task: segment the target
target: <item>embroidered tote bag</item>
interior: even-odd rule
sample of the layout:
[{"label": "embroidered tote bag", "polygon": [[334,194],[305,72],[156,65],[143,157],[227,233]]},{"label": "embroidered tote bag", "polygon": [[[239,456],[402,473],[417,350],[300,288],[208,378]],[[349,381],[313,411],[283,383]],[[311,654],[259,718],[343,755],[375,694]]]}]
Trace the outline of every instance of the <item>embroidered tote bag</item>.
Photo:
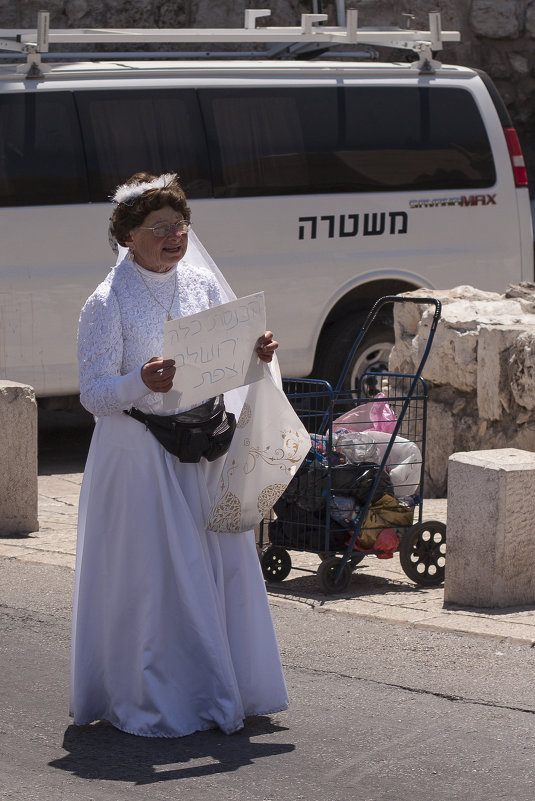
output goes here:
[{"label": "embroidered tote bag", "polygon": [[265,365],[264,378],[249,386],[222,472],[216,499],[212,507],[207,524],[208,530],[220,533],[239,533],[251,529],[267,516],[272,507],[284,491],[310,449],[311,443],[309,434],[274,378],[269,367]]}]

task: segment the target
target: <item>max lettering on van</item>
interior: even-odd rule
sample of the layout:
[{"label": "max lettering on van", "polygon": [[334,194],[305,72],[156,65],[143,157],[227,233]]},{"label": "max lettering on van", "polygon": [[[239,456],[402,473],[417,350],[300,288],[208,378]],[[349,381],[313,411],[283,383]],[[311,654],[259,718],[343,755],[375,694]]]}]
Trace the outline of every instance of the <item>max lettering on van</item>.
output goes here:
[{"label": "max lettering on van", "polygon": [[419,208],[453,206],[467,207],[470,206],[481,206],[496,205],[496,194],[482,194],[478,195],[467,195],[445,198],[440,198],[413,200],[409,202],[410,208]]},{"label": "max lettering on van", "polygon": [[361,234],[365,236],[380,236],[384,234],[390,235],[407,233],[408,227],[408,214],[402,210],[393,212],[388,212],[357,214],[330,215],[299,217],[299,241],[307,238],[314,239],[318,238],[318,228],[323,233],[327,233],[328,238],[343,237],[353,237],[359,235],[360,217],[363,219]]}]

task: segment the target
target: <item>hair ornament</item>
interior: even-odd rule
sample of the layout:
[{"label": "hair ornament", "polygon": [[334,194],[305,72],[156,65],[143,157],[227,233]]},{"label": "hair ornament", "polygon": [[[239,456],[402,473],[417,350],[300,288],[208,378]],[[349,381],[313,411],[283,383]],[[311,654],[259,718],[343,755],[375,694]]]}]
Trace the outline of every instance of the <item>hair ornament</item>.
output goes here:
[{"label": "hair ornament", "polygon": [[129,205],[139,196],[150,190],[157,189],[163,189],[169,187],[177,178],[177,173],[165,173],[150,181],[135,183],[126,183],[118,186],[111,198],[112,202],[119,204],[123,203]]}]

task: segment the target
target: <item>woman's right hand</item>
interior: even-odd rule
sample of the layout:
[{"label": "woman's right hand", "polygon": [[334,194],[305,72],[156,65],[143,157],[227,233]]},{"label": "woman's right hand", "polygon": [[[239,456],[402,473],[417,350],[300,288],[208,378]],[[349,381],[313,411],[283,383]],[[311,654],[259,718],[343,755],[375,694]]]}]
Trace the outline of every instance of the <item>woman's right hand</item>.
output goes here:
[{"label": "woman's right hand", "polygon": [[141,367],[141,377],[146,386],[153,392],[166,393],[172,388],[173,380],[176,371],[174,359],[164,359],[161,357],[154,357]]}]

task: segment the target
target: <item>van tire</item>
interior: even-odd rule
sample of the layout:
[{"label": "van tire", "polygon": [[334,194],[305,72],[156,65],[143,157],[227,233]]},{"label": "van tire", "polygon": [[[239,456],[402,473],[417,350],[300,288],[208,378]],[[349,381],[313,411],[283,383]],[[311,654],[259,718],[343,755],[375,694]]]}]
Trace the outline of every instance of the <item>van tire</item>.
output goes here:
[{"label": "van tire", "polygon": [[[316,359],[313,377],[329,381],[333,388],[336,386],[350,350],[366,319],[366,314],[359,313],[345,316],[324,333]],[[382,316],[373,322],[364,337],[345,378],[343,388],[354,389],[359,377],[368,370],[375,372],[388,372],[388,357],[394,343],[393,327],[387,316]]]}]

